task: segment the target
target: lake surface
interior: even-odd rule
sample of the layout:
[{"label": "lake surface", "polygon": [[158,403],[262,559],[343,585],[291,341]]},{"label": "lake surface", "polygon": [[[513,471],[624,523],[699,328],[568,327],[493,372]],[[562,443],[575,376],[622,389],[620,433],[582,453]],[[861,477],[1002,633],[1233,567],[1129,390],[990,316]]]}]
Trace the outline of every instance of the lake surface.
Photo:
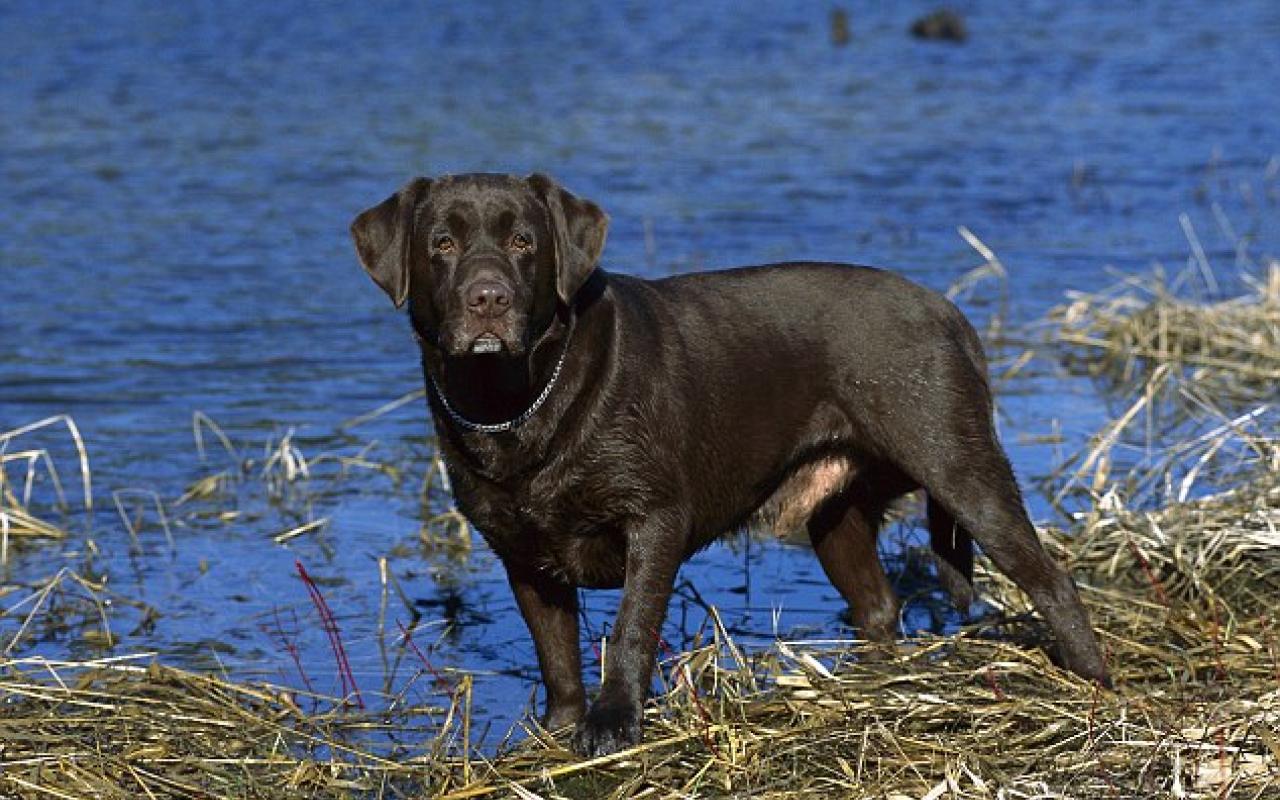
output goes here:
[{"label": "lake surface", "polygon": [[[358,268],[346,230],[352,217],[418,173],[546,170],[612,214],[606,267],[644,276],[782,259],[833,259],[889,266],[942,291],[983,260],[956,232],[969,226],[1007,265],[1012,323],[1034,321],[1071,289],[1097,289],[1115,280],[1107,270],[1182,269],[1190,251],[1181,213],[1223,277],[1280,250],[1280,3],[1257,0],[1213,8],[1197,2],[960,4],[972,36],[964,45],[914,41],[905,31],[924,3],[851,8],[852,42],[832,45],[826,4],[683,3],[654,13],[644,6],[569,8],[554,3],[306,5],[290,3],[15,3],[0,5],[0,432],[55,414],[72,414],[88,444],[97,503],[93,515],[48,513],[74,531],[66,541],[14,553],[2,582],[33,585],[65,565],[108,582],[117,653],[154,652],[167,662],[337,692],[335,661],[294,563],[303,562],[336,614],[356,678],[365,693],[403,688],[423,665],[399,645],[398,624],[409,625],[435,670],[477,669],[477,708],[500,731],[522,712],[536,681],[533,653],[498,566],[476,537],[468,554],[462,534],[424,523],[449,507],[437,480],[425,508],[419,497],[432,457],[421,400],[352,427],[341,425],[421,386],[409,326]],[[805,550],[762,542],[712,547],[681,573],[698,588],[676,598],[666,639],[679,645],[704,621],[698,597],[715,604],[746,643],[787,635],[848,636],[837,596]],[[1051,515],[1033,483],[1098,427],[1111,408],[1091,384],[1044,364],[1001,394],[1001,427],[1037,518]],[[81,657],[104,653],[83,640],[86,624],[35,630],[18,651]],[[50,449],[70,490],[77,478],[66,435],[50,428],[20,442]],[[271,453],[287,435],[305,459],[331,454],[294,479]],[[610,592],[588,595],[587,629],[600,636],[618,599]],[[205,427],[203,460],[191,433],[197,410],[226,430],[234,456]],[[996,291],[989,284],[961,301],[979,323],[992,313]],[[176,503],[194,482],[229,469],[219,493]],[[119,489],[157,493],[170,531],[137,492],[122,497],[127,526],[111,501]],[[909,630],[940,623],[920,606],[903,621]],[[320,518],[328,524],[277,544],[275,535]],[[0,641],[7,641],[21,620],[0,617]],[[34,493],[46,511],[53,488],[42,478]],[[430,683],[417,681],[414,700],[434,703]],[[383,587],[379,558],[405,593]],[[589,683],[599,671],[587,647]],[[151,619],[127,600],[156,608]]]}]

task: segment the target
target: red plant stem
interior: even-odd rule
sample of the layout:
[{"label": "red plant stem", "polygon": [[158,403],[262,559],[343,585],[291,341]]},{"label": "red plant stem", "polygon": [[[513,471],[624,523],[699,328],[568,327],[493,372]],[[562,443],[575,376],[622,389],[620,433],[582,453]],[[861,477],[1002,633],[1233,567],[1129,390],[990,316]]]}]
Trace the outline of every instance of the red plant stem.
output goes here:
[{"label": "red plant stem", "polygon": [[987,669],[984,674],[997,700],[1003,701],[1007,698],[1002,690],[996,675],[994,669]]},{"label": "red plant stem", "polygon": [[357,706],[362,709],[365,707],[341,639],[339,626],[335,617],[315,582],[306,571],[300,560],[295,560],[295,566],[321,619],[323,628],[329,640],[334,656],[342,686],[343,697],[354,696]]},{"label": "red plant stem", "polygon": [[[308,675],[303,666],[299,649],[296,643],[285,631],[281,621],[278,607],[273,609],[276,627],[275,632],[280,644],[291,657],[308,693],[316,694]],[[297,629],[296,615],[294,628]]]},{"label": "red plant stem", "polygon": [[1222,655],[1222,643],[1220,623],[1216,598],[1210,597],[1209,600],[1211,612],[1211,629],[1214,652],[1215,664],[1219,680],[1226,680],[1227,674]]},{"label": "red plant stem", "polygon": [[1159,602],[1167,608],[1169,605],[1169,600],[1161,583],[1155,574],[1147,558],[1142,553],[1135,542],[1131,538],[1128,543],[1135,557],[1138,561],[1145,574],[1148,581],[1155,591]]},{"label": "red plant stem", "polygon": [[1087,718],[1087,737],[1092,743],[1094,735],[1094,731],[1095,717],[1099,698],[1100,684],[1098,681],[1093,681],[1091,697],[1091,702]]},{"label": "red plant stem", "polygon": [[[677,682],[683,684],[688,690],[698,712],[701,724],[700,734],[703,741],[709,751],[715,754],[718,758],[722,758],[720,751],[710,735],[710,716],[694,686],[687,676],[685,670],[677,664],[676,668]],[[653,631],[656,641],[663,652],[669,656],[673,656],[674,652],[657,631]]]},{"label": "red plant stem", "polygon": [[427,670],[433,677],[438,686],[453,691],[454,685],[432,665],[430,661],[413,639],[411,631],[407,629],[401,621],[397,618],[397,624],[401,631],[404,642],[409,646],[422,662]]}]

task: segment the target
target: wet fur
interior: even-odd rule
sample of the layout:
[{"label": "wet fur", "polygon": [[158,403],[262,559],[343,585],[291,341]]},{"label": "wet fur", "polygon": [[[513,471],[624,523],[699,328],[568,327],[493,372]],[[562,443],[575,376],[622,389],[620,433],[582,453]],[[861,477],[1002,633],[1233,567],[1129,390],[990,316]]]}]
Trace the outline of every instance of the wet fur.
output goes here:
[{"label": "wet fur", "polygon": [[[897,600],[875,552],[876,531],[890,502],[905,493],[924,488],[941,581],[964,606],[971,596],[972,537],[1031,597],[1056,634],[1063,664],[1085,676],[1106,681],[1100,650],[1071,580],[1041,547],[994,429],[991,393],[978,337],[959,311],[943,297],[884,270],[831,263],[776,264],[648,281],[596,269],[607,223],[602,211],[545,178],[484,175],[414,183],[357,219],[353,229],[363,265],[393,299],[407,299],[425,371],[465,416],[479,422],[496,422],[519,414],[547,383],[562,352],[563,369],[544,406],[515,430],[494,434],[471,431],[449,419],[435,390],[427,395],[457,503],[501,559],[536,647],[547,694],[546,725],[576,724],[575,745],[583,754],[607,753],[637,742],[660,629],[679,565],[696,551],[763,515],[779,526],[806,531],[825,572],[849,603],[862,637],[889,643],[897,634]],[[509,282],[524,322],[502,329],[521,352],[499,356],[467,356],[457,329],[439,330],[460,313],[452,304],[478,265]],[[581,672],[577,589],[624,586],[604,668],[606,677],[600,696],[588,708]],[[430,255],[419,228],[438,226],[445,217],[469,230],[465,253],[451,261]],[[520,258],[499,252],[512,224],[526,225],[540,245]]]}]

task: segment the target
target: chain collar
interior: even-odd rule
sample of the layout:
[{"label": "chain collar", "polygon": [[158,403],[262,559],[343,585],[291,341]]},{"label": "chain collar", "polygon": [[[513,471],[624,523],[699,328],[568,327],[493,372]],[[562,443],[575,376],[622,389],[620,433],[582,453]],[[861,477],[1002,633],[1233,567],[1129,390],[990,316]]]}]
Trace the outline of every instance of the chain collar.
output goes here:
[{"label": "chain collar", "polygon": [[572,329],[570,328],[566,333],[564,346],[547,384],[527,409],[516,417],[503,422],[486,424],[472,421],[463,416],[451,405],[443,392],[430,373],[426,371],[427,380],[450,419],[456,424],[469,431],[485,433],[498,433],[511,431],[525,422],[545,403],[558,379],[567,356]]}]

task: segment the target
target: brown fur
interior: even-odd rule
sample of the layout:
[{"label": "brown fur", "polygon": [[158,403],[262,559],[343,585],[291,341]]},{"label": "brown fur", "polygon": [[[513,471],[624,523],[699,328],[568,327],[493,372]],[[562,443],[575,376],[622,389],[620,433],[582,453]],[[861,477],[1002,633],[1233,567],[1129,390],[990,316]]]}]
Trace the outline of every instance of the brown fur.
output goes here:
[{"label": "brown fur", "polygon": [[[1063,664],[1085,676],[1106,681],[1106,666],[1073,582],[1039,544],[993,425],[991,395],[978,337],[958,309],[940,295],[880,269],[828,263],[779,264],[645,281],[597,269],[608,221],[602,211],[542,176],[471,175],[442,180],[419,179],[358,218],[352,228],[363,266],[396,303],[407,301],[420,346],[431,411],[458,505],[501,559],[535,644],[547,693],[547,726],[576,724],[575,747],[594,756],[637,743],[660,631],[680,564],[693,553],[750,520],[766,504],[779,527],[806,529],[825,572],[850,606],[862,637],[889,642],[897,635],[897,600],[876,554],[876,532],[890,501],[919,488],[928,496],[930,529],[944,584],[967,593],[972,566],[971,537],[1031,598],[1056,635]],[[606,681],[589,709],[581,674],[578,587],[624,586],[604,666]],[[475,348],[478,335],[502,341],[500,353]]]}]

